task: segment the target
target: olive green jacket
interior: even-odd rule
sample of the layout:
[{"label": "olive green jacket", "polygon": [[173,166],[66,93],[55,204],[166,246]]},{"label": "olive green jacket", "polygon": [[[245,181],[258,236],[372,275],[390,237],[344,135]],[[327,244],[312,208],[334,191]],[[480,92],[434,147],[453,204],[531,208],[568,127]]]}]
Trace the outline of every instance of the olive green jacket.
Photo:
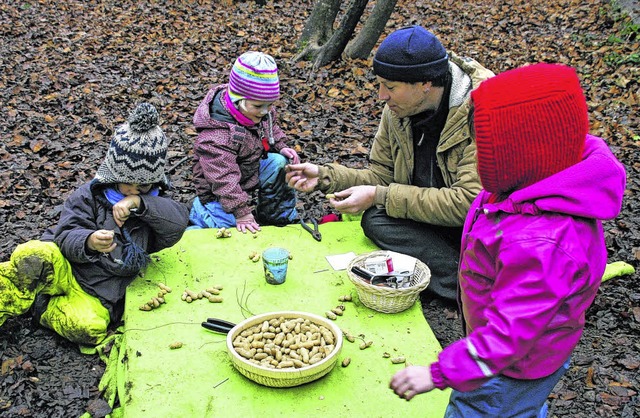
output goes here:
[{"label": "olive green jacket", "polygon": [[371,148],[369,168],[356,169],[334,164],[320,166],[318,189],[326,193],[333,193],[357,185],[376,185],[375,205],[386,208],[386,212],[390,217],[411,219],[415,221],[445,226],[462,226],[463,222],[471,203],[481,190],[476,164],[476,147],[469,133],[467,122],[470,92],[482,81],[495,75],[474,60],[450,54],[450,70],[453,76],[447,120],[441,133],[436,152],[437,163],[447,187],[441,188],[419,187],[411,185],[414,167],[413,140],[410,117],[400,119],[386,105],[383,110],[381,120]]}]

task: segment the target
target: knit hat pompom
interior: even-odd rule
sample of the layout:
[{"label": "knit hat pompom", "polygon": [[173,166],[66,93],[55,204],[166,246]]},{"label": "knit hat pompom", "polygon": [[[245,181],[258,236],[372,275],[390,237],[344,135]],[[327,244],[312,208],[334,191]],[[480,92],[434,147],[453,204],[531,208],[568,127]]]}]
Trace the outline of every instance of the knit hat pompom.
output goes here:
[{"label": "knit hat pompom", "polygon": [[130,114],[127,120],[132,131],[139,133],[145,132],[150,130],[158,124],[159,120],[159,116],[158,112],[154,106],[148,103],[142,103],[134,109]]},{"label": "knit hat pompom", "polygon": [[589,127],[587,104],[578,77],[574,69],[565,65],[541,63],[510,70],[484,81],[471,93],[474,109],[474,124],[477,149],[478,171],[482,185],[489,192],[502,194],[521,189],[559,172],[579,162],[581,157]]},{"label": "knit hat pompom", "polygon": [[373,60],[373,71],[375,75],[391,81],[412,82],[430,81],[445,74],[448,70],[448,55],[445,49],[436,36],[424,28],[416,25],[399,29],[387,36],[378,48]]},{"label": "knit hat pompom", "polygon": [[228,90],[229,96],[234,103],[240,100],[245,99],[268,102],[272,102],[278,99],[280,95],[278,72],[277,66],[273,57],[267,54],[260,52],[251,51],[243,54],[237,58],[232,68],[229,79]]},{"label": "knit hat pompom", "polygon": [[155,107],[148,103],[142,103],[133,110],[124,124],[116,128],[104,161],[97,171],[94,182],[100,184],[114,184],[118,183],[139,184],[159,184],[167,188],[168,182],[164,172],[168,145],[168,141],[164,133],[158,124],[159,120],[159,114]]}]

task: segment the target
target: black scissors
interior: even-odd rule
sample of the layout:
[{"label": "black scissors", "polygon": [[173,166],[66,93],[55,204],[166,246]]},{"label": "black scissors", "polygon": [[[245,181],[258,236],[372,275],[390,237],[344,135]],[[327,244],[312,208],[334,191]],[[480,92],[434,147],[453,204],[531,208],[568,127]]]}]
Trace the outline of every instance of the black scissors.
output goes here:
[{"label": "black scissors", "polygon": [[310,220],[314,227],[314,229],[311,229],[311,227],[307,225],[307,224],[304,219],[301,218],[300,223],[305,230],[309,232],[316,241],[320,242],[322,238],[322,236],[320,232],[319,233],[318,225],[317,221],[313,218]]},{"label": "black scissors", "polygon": [[202,326],[207,329],[216,332],[226,334],[233,328],[236,324],[221,319],[213,318],[207,318],[206,322],[202,322]]}]

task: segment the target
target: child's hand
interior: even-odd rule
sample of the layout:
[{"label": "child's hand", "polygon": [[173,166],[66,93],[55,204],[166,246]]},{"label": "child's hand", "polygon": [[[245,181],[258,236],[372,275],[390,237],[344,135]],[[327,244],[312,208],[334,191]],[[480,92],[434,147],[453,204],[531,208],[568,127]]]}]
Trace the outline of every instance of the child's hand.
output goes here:
[{"label": "child's hand", "polygon": [[121,227],[129,217],[131,213],[131,209],[139,207],[141,202],[139,195],[130,195],[120,200],[120,201],[113,205],[112,209],[113,217],[117,225]]},{"label": "child's hand", "polygon": [[407,400],[408,401],[412,399],[415,395],[431,391],[435,388],[432,379],[430,367],[420,366],[409,366],[395,373],[390,383],[390,387],[398,396]]},{"label": "child's hand", "polygon": [[290,160],[292,164],[298,164],[300,163],[300,159],[297,153],[294,149],[290,148],[283,148],[280,152],[280,154],[284,156]]},{"label": "child's hand", "polygon": [[106,230],[97,230],[90,235],[87,240],[87,244],[88,248],[94,251],[104,253],[108,253],[112,251],[116,248],[117,244],[113,241],[114,235],[114,231]]},{"label": "child's hand", "polygon": [[255,233],[261,230],[259,224],[255,220],[252,214],[250,213],[246,215],[238,218],[236,218],[236,222],[237,230],[243,233],[250,231],[251,233]]}]

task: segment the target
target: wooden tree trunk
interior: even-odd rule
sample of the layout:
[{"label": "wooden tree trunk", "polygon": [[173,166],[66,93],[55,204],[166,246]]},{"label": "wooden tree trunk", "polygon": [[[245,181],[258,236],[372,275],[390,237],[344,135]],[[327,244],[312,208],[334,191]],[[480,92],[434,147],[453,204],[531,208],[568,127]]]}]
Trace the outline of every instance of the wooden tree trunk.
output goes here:
[{"label": "wooden tree trunk", "polygon": [[370,53],[384,30],[386,23],[394,10],[398,0],[377,0],[373,10],[359,33],[346,47],[344,51],[344,56],[353,59],[367,59]]},{"label": "wooden tree trunk", "polygon": [[341,0],[318,0],[313,9],[311,14],[308,19],[297,43],[298,48],[300,51],[294,60],[299,61],[309,57],[314,58],[317,52],[330,38],[333,32],[333,24],[340,9]]},{"label": "wooden tree trunk", "polygon": [[317,53],[314,62],[314,70],[333,61],[339,59],[363,13],[369,0],[351,0],[349,7],[339,27]]}]

